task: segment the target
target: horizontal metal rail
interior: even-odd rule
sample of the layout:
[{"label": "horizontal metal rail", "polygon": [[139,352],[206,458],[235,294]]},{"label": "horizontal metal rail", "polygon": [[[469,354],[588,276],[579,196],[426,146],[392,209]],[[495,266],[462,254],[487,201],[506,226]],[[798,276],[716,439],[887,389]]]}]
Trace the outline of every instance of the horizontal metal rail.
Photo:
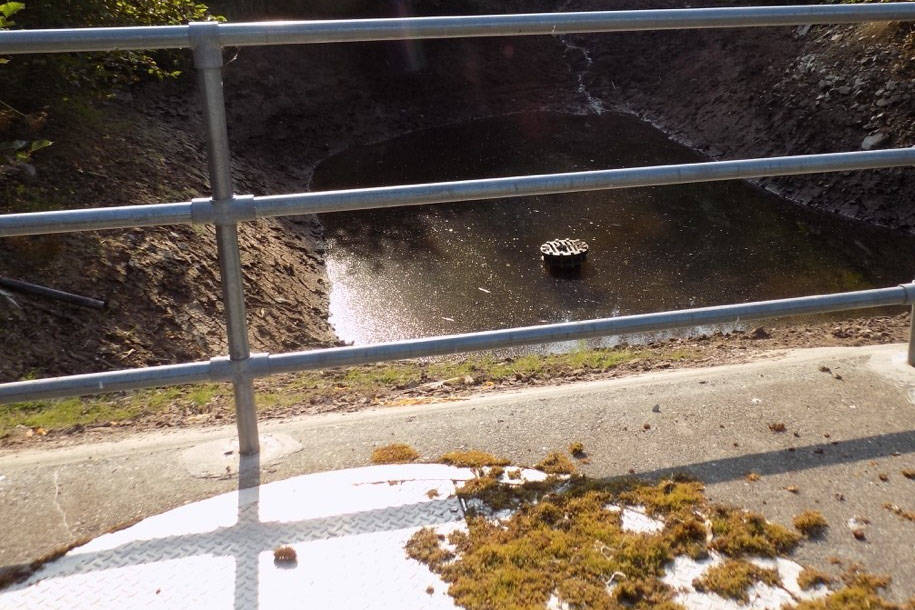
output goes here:
[{"label": "horizontal metal rail", "polygon": [[[218,24],[219,42],[224,46],[242,46],[382,41],[387,40],[536,35],[682,29],[781,26],[915,20],[915,2],[893,3],[687,9],[671,9],[404,18],[346,20],[332,20]],[[106,51],[145,49],[191,48],[192,44],[188,26],[151,26],[147,27],[130,27],[8,31],[0,33],[0,54]]]},{"label": "horizontal metal rail", "polygon": [[486,179],[253,197],[240,195],[221,203],[221,209],[216,210],[209,199],[200,199],[193,202],[144,205],[2,215],[0,219],[0,236],[27,235],[172,224],[209,223],[231,223],[265,217],[445,203],[501,198],[694,183],[907,166],[915,166],[915,147],[908,148],[711,162]]},{"label": "horizontal metal rail", "polygon": [[915,305],[915,282],[888,288],[645,314],[408,340],[370,345],[319,349],[274,355],[253,353],[247,360],[234,362],[224,358],[216,358],[210,361],[61,377],[0,384],[0,403],[5,403],[103,393],[170,385],[254,378],[297,371],[536,344],[691,327],[806,314],[816,314],[875,307]]}]

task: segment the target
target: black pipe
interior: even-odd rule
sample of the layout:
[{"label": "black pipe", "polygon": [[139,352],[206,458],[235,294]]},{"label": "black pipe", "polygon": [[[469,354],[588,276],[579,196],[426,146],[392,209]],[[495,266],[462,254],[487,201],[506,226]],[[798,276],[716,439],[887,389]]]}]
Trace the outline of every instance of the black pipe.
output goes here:
[{"label": "black pipe", "polygon": [[84,307],[96,309],[106,309],[106,302],[99,300],[62,291],[14,279],[0,277],[0,287],[4,287],[14,291],[41,296],[66,302]]}]

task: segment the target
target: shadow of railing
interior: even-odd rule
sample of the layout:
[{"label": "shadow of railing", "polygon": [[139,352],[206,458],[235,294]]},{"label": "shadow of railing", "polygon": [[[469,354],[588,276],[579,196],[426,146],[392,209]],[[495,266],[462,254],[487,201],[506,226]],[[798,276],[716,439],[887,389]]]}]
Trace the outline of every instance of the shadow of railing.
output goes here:
[{"label": "shadow of railing", "polygon": [[215,558],[232,557],[234,561],[234,607],[238,610],[248,610],[258,607],[260,573],[259,556],[280,546],[453,522],[465,518],[455,497],[342,514],[336,514],[293,521],[261,521],[260,459],[256,456],[242,457],[239,464],[236,523],[208,531],[134,540],[99,550],[84,550],[79,547],[40,568],[25,581],[9,586],[0,591],[0,607],[4,596],[34,585],[39,581],[47,583],[59,578],[96,573],[102,571],[209,555]]},{"label": "shadow of railing", "polygon": [[897,432],[840,441],[834,441],[711,460],[635,473],[639,477],[654,479],[667,477],[680,473],[687,473],[708,484],[719,483],[743,478],[751,471],[761,475],[775,475],[844,463],[848,463],[915,452],[915,430]]}]

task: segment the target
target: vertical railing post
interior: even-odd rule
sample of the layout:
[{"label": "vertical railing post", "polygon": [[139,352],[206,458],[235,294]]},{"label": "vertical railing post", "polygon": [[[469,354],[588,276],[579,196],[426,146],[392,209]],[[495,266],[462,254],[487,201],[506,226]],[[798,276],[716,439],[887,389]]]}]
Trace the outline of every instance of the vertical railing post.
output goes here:
[{"label": "vertical railing post", "polygon": [[207,125],[207,148],[213,205],[216,210],[216,236],[230,357],[235,369],[233,380],[236,416],[239,439],[239,450],[242,455],[256,454],[259,450],[256,413],[252,380],[247,368],[250,354],[236,221],[224,221],[229,215],[218,214],[220,210],[231,206],[234,195],[223,89],[223,59],[217,23],[213,22],[190,23],[190,37],[204,101],[204,112]]},{"label": "vertical railing post", "polygon": [[915,285],[915,280],[906,287],[907,296],[911,305],[910,324],[910,332],[907,359],[908,365],[915,367],[915,297],[915,289],[913,289],[913,285]]}]

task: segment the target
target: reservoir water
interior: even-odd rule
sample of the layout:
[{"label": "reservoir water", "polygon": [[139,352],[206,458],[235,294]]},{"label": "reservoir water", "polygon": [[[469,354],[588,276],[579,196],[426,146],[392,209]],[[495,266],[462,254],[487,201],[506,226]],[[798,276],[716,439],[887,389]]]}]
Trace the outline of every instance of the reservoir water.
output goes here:
[{"label": "reservoir water", "polygon": [[[887,286],[915,278],[915,238],[797,206],[742,181],[521,198],[321,215],[327,238],[327,269],[331,284],[330,320],[341,340],[358,344],[444,334]],[[311,190],[320,190],[703,161],[701,157],[636,118],[608,113],[586,116],[530,112],[416,132],[374,145],[351,148],[324,161],[316,168]],[[590,246],[589,258],[578,277],[553,277],[544,270],[539,254],[539,244],[557,237],[583,238]]]}]

